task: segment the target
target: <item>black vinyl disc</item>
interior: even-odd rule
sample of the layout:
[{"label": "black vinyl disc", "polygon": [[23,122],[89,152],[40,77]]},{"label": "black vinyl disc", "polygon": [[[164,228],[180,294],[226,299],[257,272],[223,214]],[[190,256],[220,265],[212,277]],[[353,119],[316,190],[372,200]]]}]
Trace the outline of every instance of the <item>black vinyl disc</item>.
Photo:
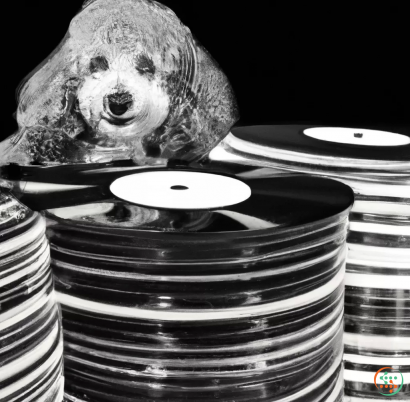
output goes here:
[{"label": "black vinyl disc", "polygon": [[[353,203],[353,194],[349,187],[335,181],[321,178],[307,178],[302,176],[272,178],[244,179],[240,180],[251,189],[251,197],[234,205],[218,207],[180,210],[165,207],[159,208],[140,205],[136,202],[128,202],[115,196],[110,190],[109,181],[102,185],[62,192],[59,196],[49,197],[44,196],[44,201],[40,202],[38,195],[31,197],[25,196],[22,201],[29,205],[31,200],[41,210],[48,209],[56,218],[69,219],[80,224],[93,223],[112,228],[131,228],[142,230],[147,230],[213,233],[226,232],[246,232],[251,230],[289,228],[313,223],[342,213]],[[200,180],[202,175],[209,176],[210,174],[199,170],[185,169],[176,170],[164,169],[146,169],[134,175],[138,176],[144,172],[191,172],[198,173]],[[206,188],[206,192],[212,192],[213,188]],[[148,191],[141,187],[140,192]]]},{"label": "black vinyl disc", "polygon": [[[410,133],[404,130],[400,133],[380,132],[381,137],[385,133],[384,135],[398,134],[404,137],[409,137],[409,140],[407,144],[395,146],[377,145],[369,146],[359,144],[366,139],[370,140],[377,135],[379,131],[360,128],[352,130],[351,136],[358,139],[354,144],[320,140],[306,135],[306,130],[320,128],[327,128],[327,132],[323,133],[331,140],[338,135],[335,127],[304,125],[273,125],[271,126],[259,126],[237,127],[232,130],[232,134],[238,139],[272,149],[286,150],[303,154],[309,154],[313,156],[326,156],[336,158],[359,159],[385,161],[405,161],[410,164]],[[403,142],[407,142],[403,137]]]}]

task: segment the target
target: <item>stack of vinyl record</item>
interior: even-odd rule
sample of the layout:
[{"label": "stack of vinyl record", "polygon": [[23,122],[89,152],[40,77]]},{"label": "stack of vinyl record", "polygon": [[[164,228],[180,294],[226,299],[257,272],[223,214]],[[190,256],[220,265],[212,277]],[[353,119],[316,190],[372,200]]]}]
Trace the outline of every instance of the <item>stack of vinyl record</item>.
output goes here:
[{"label": "stack of vinyl record", "polygon": [[62,359],[63,351],[61,322],[53,288],[49,248],[45,235],[45,220],[37,213],[33,212],[18,202],[14,197],[0,190],[0,401],[5,402],[59,402],[63,400],[63,392]]},{"label": "stack of vinyl record", "polygon": [[[130,175],[75,192],[75,196],[66,194],[72,205],[46,211],[58,300],[62,305],[65,343],[66,401],[130,401],[292,401],[297,402],[342,401],[343,306],[347,221],[353,198],[352,190],[341,183],[326,179],[301,177],[239,180],[229,175],[196,171],[159,169]],[[94,202],[84,205],[82,191]]]},{"label": "stack of vinyl record", "polygon": [[[356,200],[350,216],[349,250],[346,279],[345,329],[345,378],[346,394],[352,401],[363,401],[378,397],[382,394],[390,395],[401,388],[394,396],[399,399],[408,399],[410,394],[410,147],[410,137],[408,133],[394,133],[360,129],[350,129],[302,126],[261,126],[238,128],[222,144],[210,154],[212,159],[261,167],[246,176],[273,177],[303,173],[333,178],[347,184],[354,190]],[[389,366],[403,374],[403,383],[394,385],[386,391],[380,387],[384,382],[375,377],[376,371]]]}]

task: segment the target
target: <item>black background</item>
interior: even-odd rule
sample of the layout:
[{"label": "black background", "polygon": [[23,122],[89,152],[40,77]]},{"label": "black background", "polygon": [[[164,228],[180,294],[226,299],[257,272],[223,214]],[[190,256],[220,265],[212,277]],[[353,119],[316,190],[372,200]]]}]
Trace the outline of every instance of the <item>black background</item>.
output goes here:
[{"label": "black background", "polygon": [[[237,95],[241,114],[239,125],[304,122],[335,125],[390,128],[406,132],[410,131],[409,106],[409,27],[404,2],[395,1],[371,2],[304,2],[264,0],[257,1],[223,0],[163,0],[191,30],[219,63],[230,79]],[[0,139],[7,137],[17,129],[13,114],[16,108],[15,91],[20,81],[52,52],[65,35],[70,21],[81,7],[82,0],[50,0],[6,2],[2,4],[2,97],[3,122]]]}]

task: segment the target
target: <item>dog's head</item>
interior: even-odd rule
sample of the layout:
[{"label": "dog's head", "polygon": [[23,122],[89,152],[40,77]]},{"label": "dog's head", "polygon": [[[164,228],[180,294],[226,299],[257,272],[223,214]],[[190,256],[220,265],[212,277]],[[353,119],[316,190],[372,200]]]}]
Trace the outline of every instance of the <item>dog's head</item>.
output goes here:
[{"label": "dog's head", "polygon": [[50,164],[110,161],[116,159],[133,159],[139,164],[150,164],[159,159],[178,159],[195,160],[207,153],[227,134],[238,117],[236,103],[228,80],[207,52],[196,42],[191,33],[168,8],[150,0],[93,0],[86,3],[80,13],[73,19],[66,37],[53,54],[23,84],[19,92],[17,118],[20,130],[0,146],[0,163],[14,162],[22,164]]}]

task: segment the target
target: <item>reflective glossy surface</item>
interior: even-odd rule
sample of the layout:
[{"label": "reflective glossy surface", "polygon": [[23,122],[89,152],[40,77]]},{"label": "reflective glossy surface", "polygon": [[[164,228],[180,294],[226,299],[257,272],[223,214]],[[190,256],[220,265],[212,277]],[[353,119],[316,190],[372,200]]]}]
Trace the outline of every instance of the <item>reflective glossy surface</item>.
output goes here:
[{"label": "reflective glossy surface", "polygon": [[9,194],[0,191],[0,401],[5,402],[23,401],[27,402],[43,401],[52,402],[62,402],[64,379],[62,375],[62,359],[63,349],[61,324],[53,287],[53,282],[50,266],[49,246],[45,236],[45,221],[39,214],[31,211]]},{"label": "reflective glossy surface", "polygon": [[[290,180],[247,180],[253,194],[248,201],[222,210],[185,212],[146,209],[119,201],[95,203],[87,206],[59,208],[46,212],[58,297],[63,309],[66,350],[66,395],[67,401],[259,401],[342,401],[342,384],[341,376],[343,317],[343,304],[347,217],[352,201],[351,190],[336,182],[323,179],[294,177]],[[329,199],[329,191],[339,195],[337,203]]]},{"label": "reflective glossy surface", "polygon": [[[252,196],[239,204],[212,210],[188,210],[184,211],[148,208],[122,201],[113,195],[109,189],[111,175],[107,174],[106,185],[90,186],[70,191],[61,192],[60,196],[55,195],[53,200],[46,201],[41,206],[61,204],[68,207],[56,208],[51,211],[57,218],[69,219],[81,226],[91,222],[118,228],[129,227],[150,230],[162,231],[166,230],[212,233],[221,232],[220,237],[240,236],[245,238],[254,236],[253,230],[280,227],[286,228],[306,224],[311,224],[342,212],[352,201],[352,192],[348,187],[331,180],[298,176],[287,178],[266,179],[262,178],[245,179],[241,180],[251,188]],[[86,196],[94,201],[92,204],[82,204]],[[30,206],[30,197],[22,199]],[[335,192],[340,196],[336,199],[332,196]],[[231,236],[222,232],[234,232]],[[165,172],[173,172],[169,168]],[[102,173],[99,180],[103,181]],[[216,236],[207,236],[208,239]],[[161,169],[155,169],[156,173]]]},{"label": "reflective glossy surface", "polygon": [[245,174],[245,176],[260,177],[285,177],[300,173],[333,178],[347,184],[354,190],[356,199],[350,218],[350,229],[348,239],[349,252],[347,261],[345,319],[345,372],[346,400],[350,402],[363,402],[384,398],[374,384],[374,374],[382,367],[393,367],[404,374],[404,386],[394,398],[400,400],[408,400],[410,396],[410,323],[409,319],[410,303],[410,153],[408,145],[389,147],[360,147],[329,143],[301,137],[305,126],[245,127],[233,133],[214,154],[218,160],[234,161],[236,157],[242,163],[262,168]]}]

